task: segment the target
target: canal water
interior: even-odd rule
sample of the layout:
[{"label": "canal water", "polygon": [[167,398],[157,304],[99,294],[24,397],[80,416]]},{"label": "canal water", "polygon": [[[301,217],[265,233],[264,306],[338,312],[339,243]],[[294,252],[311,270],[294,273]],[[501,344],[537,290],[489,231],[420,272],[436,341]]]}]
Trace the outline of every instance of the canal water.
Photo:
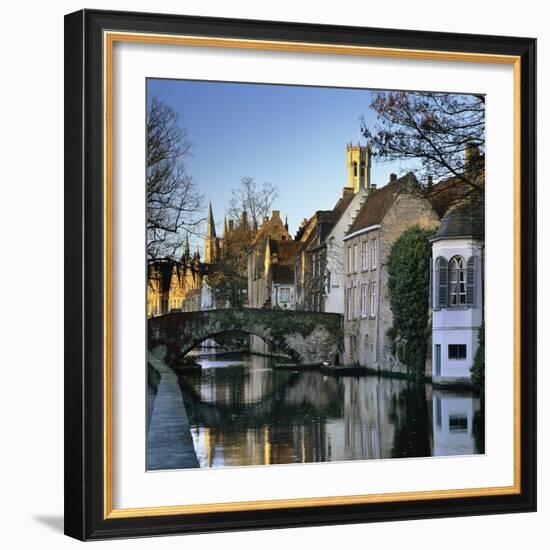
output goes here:
[{"label": "canal water", "polygon": [[179,382],[200,467],[215,467],[299,463],[389,458],[476,454],[484,452],[484,426],[479,400],[468,391],[436,390],[429,384],[376,376],[341,376],[325,375],[316,370],[302,371],[277,368],[275,358],[245,354],[218,354],[197,354],[194,358],[202,367],[201,371],[179,375]]}]

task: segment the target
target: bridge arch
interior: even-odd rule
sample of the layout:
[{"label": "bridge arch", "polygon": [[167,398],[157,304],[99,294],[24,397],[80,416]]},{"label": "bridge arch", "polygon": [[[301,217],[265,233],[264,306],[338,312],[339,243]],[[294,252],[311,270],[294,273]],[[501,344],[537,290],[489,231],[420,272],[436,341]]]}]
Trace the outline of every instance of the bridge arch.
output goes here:
[{"label": "bridge arch", "polygon": [[192,338],[179,349],[179,354],[180,358],[186,355],[193,349],[198,346],[203,342],[211,338],[225,334],[242,334],[259,337],[266,343],[268,344],[273,351],[278,350],[288,354],[292,360],[299,363],[302,362],[302,357],[299,352],[290,346],[286,346],[282,349],[280,344],[271,339],[269,335],[262,331],[256,328],[248,330],[242,329],[230,329],[208,334],[205,336],[202,334]]},{"label": "bridge arch", "polygon": [[174,312],[148,320],[148,348],[164,354],[164,359],[169,363],[184,355],[203,341],[217,334],[232,332],[242,332],[255,335],[268,342],[272,349],[279,349],[287,353],[298,363],[308,363],[333,362],[340,348],[343,336],[341,318],[340,314],[273,310],[248,308],[246,309],[229,309],[188,312]]}]

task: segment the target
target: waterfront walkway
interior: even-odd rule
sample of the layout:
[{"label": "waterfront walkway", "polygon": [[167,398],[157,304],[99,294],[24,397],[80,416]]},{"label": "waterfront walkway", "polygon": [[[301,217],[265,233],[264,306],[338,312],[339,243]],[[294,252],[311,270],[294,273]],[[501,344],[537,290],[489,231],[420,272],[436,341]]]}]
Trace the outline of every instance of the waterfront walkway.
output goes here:
[{"label": "waterfront walkway", "polygon": [[163,362],[157,359],[153,354],[149,353],[148,360],[154,368],[158,370],[161,376],[154,402],[152,414],[147,436],[147,470],[154,470],[198,468],[199,465],[195,451],[187,415],[178,383],[176,374]]}]

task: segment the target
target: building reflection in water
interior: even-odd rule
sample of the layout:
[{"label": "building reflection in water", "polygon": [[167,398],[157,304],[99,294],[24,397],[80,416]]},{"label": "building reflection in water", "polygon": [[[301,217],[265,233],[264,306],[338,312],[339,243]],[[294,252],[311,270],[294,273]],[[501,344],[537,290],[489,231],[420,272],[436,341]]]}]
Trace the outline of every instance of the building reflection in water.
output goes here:
[{"label": "building reflection in water", "polygon": [[480,403],[478,398],[472,398],[471,393],[464,393],[434,390],[432,399],[433,405],[433,429],[434,455],[455,455],[474,454],[480,452],[477,448],[474,436],[474,419],[480,410]]},{"label": "building reflection in water", "polygon": [[353,377],[326,376],[317,371],[298,372],[271,368],[271,359],[267,357],[246,356],[200,356],[198,360],[203,366],[201,372],[180,376],[180,385],[200,465],[206,467],[301,463],[407,457],[470,454],[478,453],[479,430],[483,428],[483,423],[477,422],[478,435],[474,437],[474,417],[480,408],[479,400],[467,393],[432,390],[430,385],[402,380],[369,376]]}]

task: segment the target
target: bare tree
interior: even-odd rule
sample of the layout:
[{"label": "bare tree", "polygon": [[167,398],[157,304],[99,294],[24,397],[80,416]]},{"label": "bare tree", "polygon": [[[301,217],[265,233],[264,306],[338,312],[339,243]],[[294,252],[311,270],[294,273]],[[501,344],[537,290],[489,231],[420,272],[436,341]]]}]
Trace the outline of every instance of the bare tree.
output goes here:
[{"label": "bare tree", "polygon": [[259,187],[252,177],[243,177],[238,188],[233,188],[228,213],[231,221],[230,225],[231,229],[224,236],[222,261],[207,275],[207,281],[218,297],[222,298],[236,308],[242,307],[245,301],[248,281],[247,264],[247,253],[264,219],[269,213],[274,202],[278,196],[278,188],[268,182]]},{"label": "bare tree", "polygon": [[269,215],[272,206],[274,202],[279,196],[279,191],[277,186],[267,182],[260,187],[252,177],[242,177],[239,188],[233,188],[231,191],[232,196],[230,201],[229,214],[235,221],[241,220],[244,211],[252,232],[257,230],[261,225],[265,217]]},{"label": "bare tree", "polygon": [[433,93],[399,92],[378,92],[374,94],[370,107],[374,110],[377,116],[377,123],[374,128],[369,128],[365,118],[361,117],[361,130],[368,143],[372,153],[382,161],[415,161],[420,163],[421,167],[420,179],[427,182],[430,176],[437,180],[453,177],[467,186],[470,192],[477,193],[482,190],[479,177],[485,145],[485,102],[483,96],[442,93]]},{"label": "bare tree", "polygon": [[194,180],[186,171],[185,160],[190,154],[192,145],[184,128],[180,125],[178,114],[169,105],[152,95],[147,104],[147,148],[146,155],[147,171],[146,175],[147,193],[147,251],[148,259],[153,260],[159,258],[173,258],[183,242],[183,237],[186,232],[196,234],[200,223],[199,213],[203,208],[203,197],[198,191]]}]

